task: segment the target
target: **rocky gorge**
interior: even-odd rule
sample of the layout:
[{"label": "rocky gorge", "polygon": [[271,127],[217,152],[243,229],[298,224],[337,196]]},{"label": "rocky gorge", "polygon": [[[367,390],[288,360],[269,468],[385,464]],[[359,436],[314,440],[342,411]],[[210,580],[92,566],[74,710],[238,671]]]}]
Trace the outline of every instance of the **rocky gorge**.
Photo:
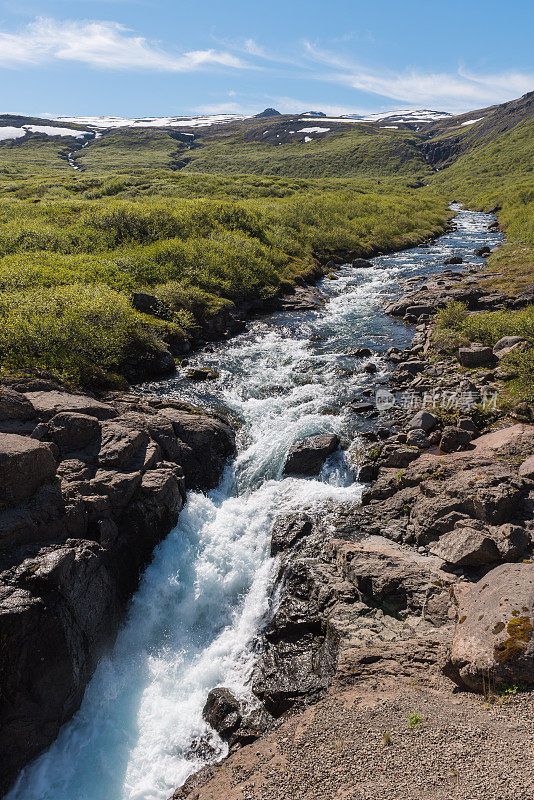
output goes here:
[{"label": "rocky gorge", "polygon": [[234,449],[234,433],[229,425],[221,419],[175,403],[120,394],[103,401],[87,395],[68,393],[62,386],[43,378],[0,387],[0,748],[3,754],[0,770],[0,792],[5,791],[21,768],[55,739],[61,726],[78,709],[86,686],[102,654],[111,647],[126,606],[155,547],[175,525],[188,489],[210,489],[218,483],[225,461]]}]

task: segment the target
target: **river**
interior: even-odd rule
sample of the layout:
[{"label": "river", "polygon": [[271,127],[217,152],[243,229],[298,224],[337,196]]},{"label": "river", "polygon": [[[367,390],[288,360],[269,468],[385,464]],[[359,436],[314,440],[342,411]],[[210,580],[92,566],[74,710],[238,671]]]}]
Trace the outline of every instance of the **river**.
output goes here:
[{"label": "river", "polygon": [[[486,229],[494,217],[457,208],[456,229],[439,238],[434,245],[374,258],[372,269],[340,268],[334,281],[326,278],[319,284],[325,303],[316,312],[280,313],[252,322],[245,333],[192,356],[191,363],[215,368],[221,375],[217,380],[199,384],[178,376],[143,388],[159,394],[226,411],[239,421],[237,456],[227,468],[219,487],[207,495],[191,492],[176,529],[158,546],[136,593],[111,655],[102,661],[88,687],[80,710],[62,729],[54,744],[22,772],[7,800],[164,800],[204,761],[191,751],[191,742],[207,733],[200,714],[210,688],[224,685],[246,697],[259,632],[272,604],[277,562],[269,556],[270,530],[274,516],[282,511],[315,508],[332,501],[359,503],[361,488],[344,453],[333,454],[316,480],[281,476],[284,457],[290,445],[302,437],[321,432],[337,432],[345,444],[357,445],[361,419],[347,409],[347,402],[387,381],[389,365],[378,354],[369,359],[346,355],[352,348],[366,346],[379,353],[391,346],[406,347],[411,340],[414,329],[385,315],[382,310],[404,279],[443,271],[445,257],[457,254],[473,265],[483,261],[472,254],[476,247],[497,244],[503,237]],[[219,757],[225,754],[225,745],[208,731]],[[379,370],[372,376],[362,370],[371,359]]]}]

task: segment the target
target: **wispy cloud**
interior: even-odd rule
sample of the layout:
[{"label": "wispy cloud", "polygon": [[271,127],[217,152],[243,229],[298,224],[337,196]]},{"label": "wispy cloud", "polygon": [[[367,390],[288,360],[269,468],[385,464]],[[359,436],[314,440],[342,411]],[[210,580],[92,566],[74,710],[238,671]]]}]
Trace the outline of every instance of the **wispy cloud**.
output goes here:
[{"label": "wispy cloud", "polygon": [[476,104],[481,105],[501,102],[531,90],[534,86],[534,74],[516,72],[482,75],[460,67],[455,73],[439,72],[426,72],[416,69],[407,69],[401,72],[374,69],[355,63],[350,59],[320,48],[309,42],[304,42],[304,57],[314,64],[330,68],[329,72],[322,72],[314,76],[318,79],[345,85],[357,90],[404,103],[435,106],[440,104],[449,110],[462,111]]},{"label": "wispy cloud", "polygon": [[241,69],[249,67],[240,57],[228,52],[211,49],[190,51],[176,54],[169,52],[148,41],[145,37],[138,36],[119,23],[104,21],[58,21],[46,18],[40,18],[17,33],[0,32],[0,65],[10,67],[37,65],[51,61],[68,61],[82,63],[96,68],[126,70],[145,70],[175,72],[186,72],[214,66]]}]

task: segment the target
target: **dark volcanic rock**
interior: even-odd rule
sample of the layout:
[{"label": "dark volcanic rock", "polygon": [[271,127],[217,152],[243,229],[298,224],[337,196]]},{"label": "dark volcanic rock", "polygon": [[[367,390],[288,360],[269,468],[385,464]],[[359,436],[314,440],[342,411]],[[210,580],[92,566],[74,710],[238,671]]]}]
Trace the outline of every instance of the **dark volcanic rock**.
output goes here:
[{"label": "dark volcanic rock", "polygon": [[461,257],[457,256],[453,256],[445,259],[443,263],[446,265],[457,265],[462,264],[463,260]]},{"label": "dark volcanic rock", "polygon": [[476,367],[495,364],[495,357],[491,347],[487,347],[480,344],[475,343],[469,346],[460,348],[458,352],[458,357],[461,365],[467,367]]},{"label": "dark volcanic rock", "polygon": [[36,415],[35,409],[30,401],[21,393],[3,387],[0,391],[0,421],[9,420],[27,420],[34,419]]},{"label": "dark volcanic rock", "polygon": [[57,465],[53,454],[51,445],[42,443],[27,437],[11,434],[0,434],[0,509],[8,505],[14,505],[30,497],[46,481],[50,481],[56,474]]},{"label": "dark volcanic rock", "polygon": [[291,474],[314,475],[319,473],[323,464],[327,457],[335,451],[339,445],[339,437],[334,434],[322,434],[310,437],[304,439],[292,446],[287,456],[283,469],[284,474]]},{"label": "dark volcanic rock", "polygon": [[355,268],[369,268],[373,267],[373,263],[368,260],[361,258],[357,258],[352,261],[352,267]]},{"label": "dark volcanic rock", "polygon": [[446,426],[443,430],[439,445],[442,452],[447,453],[452,453],[464,449],[468,446],[472,438],[471,432],[454,426]]},{"label": "dark volcanic rock", "polygon": [[[27,393],[32,401],[9,398],[10,409],[34,417],[26,435],[0,434],[0,753],[0,795],[6,790],[20,768],[54,740],[60,727],[78,708],[86,686],[102,653],[112,644],[127,603],[156,545],[174,526],[185,499],[186,484],[204,491],[217,483],[226,460],[234,448],[233,430],[218,418],[151,399],[122,395],[107,403],[86,396],[67,393],[55,388]],[[241,735],[250,741],[254,724],[252,717]],[[39,441],[34,435],[49,438],[50,442]]]},{"label": "dark volcanic rock", "polygon": [[277,518],[273,526],[271,541],[271,555],[275,555],[291,548],[302,538],[309,535],[312,531],[312,521],[310,517],[303,513],[284,515]]},{"label": "dark volcanic rock", "polygon": [[61,412],[53,417],[48,424],[47,431],[50,438],[59,448],[61,454],[64,454],[83,449],[100,434],[101,426],[98,420],[93,416],[72,412]]}]

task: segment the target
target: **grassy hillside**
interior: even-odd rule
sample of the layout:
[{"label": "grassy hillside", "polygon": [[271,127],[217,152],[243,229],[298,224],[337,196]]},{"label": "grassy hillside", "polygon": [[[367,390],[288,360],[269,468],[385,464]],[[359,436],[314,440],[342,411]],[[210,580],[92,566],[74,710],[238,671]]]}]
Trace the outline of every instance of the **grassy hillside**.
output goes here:
[{"label": "grassy hillside", "polygon": [[[448,217],[447,203],[433,195],[384,187],[381,193],[351,184],[350,188],[314,183],[249,177],[230,179],[219,177],[159,173],[152,175],[90,179],[85,172],[60,181],[49,174],[15,181],[4,179],[0,189],[0,360],[4,373],[36,367],[59,373],[81,383],[116,384],[132,359],[149,354],[157,356],[165,342],[175,342],[194,333],[214,316],[247,298],[265,298],[286,289],[332,255],[366,255],[376,251],[410,245],[442,230]],[[156,317],[139,314],[130,306],[133,291],[146,290],[160,299]]]}]

